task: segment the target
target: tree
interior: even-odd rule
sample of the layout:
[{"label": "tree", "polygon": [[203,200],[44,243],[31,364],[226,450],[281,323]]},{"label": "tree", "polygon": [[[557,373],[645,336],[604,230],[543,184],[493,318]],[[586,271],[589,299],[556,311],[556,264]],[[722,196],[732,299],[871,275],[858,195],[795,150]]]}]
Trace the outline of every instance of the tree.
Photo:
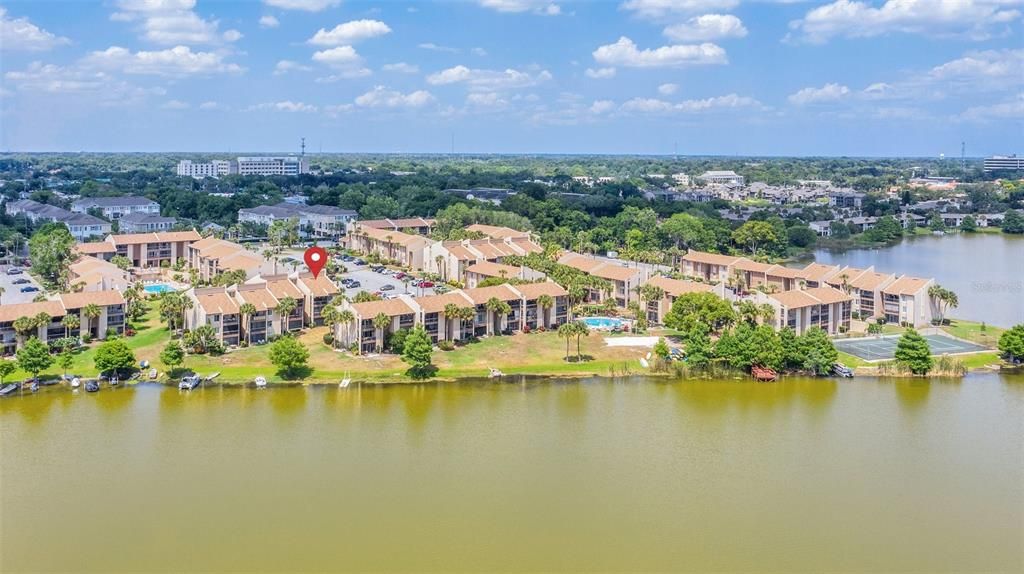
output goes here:
[{"label": "tree", "polygon": [[1010,361],[1016,363],[1024,361],[1024,324],[1018,324],[1003,333],[998,342],[998,348],[1006,357]]},{"label": "tree", "polygon": [[569,357],[570,340],[575,336],[575,323],[568,323],[568,322],[559,326],[557,332],[558,336],[566,340],[566,349],[565,360],[568,361]]},{"label": "tree", "polygon": [[654,355],[660,359],[664,360],[668,359],[671,351],[664,337],[659,337],[652,350]]},{"label": "tree", "polygon": [[102,309],[97,305],[93,303],[89,303],[82,308],[81,313],[88,321],[85,328],[85,331],[91,333],[92,321],[98,318],[102,313]]},{"label": "tree", "polygon": [[271,347],[269,357],[272,363],[277,367],[282,377],[287,378],[295,378],[306,368],[309,357],[309,352],[298,340],[289,335],[285,335],[274,342]]},{"label": "tree", "polygon": [[803,368],[817,375],[824,375],[830,373],[838,358],[838,352],[825,331],[818,327],[811,327],[801,337],[800,345],[804,355]]},{"label": "tree", "polygon": [[239,307],[239,312],[242,319],[243,327],[245,330],[246,340],[247,344],[251,344],[250,329],[251,319],[257,312],[255,305],[249,302],[244,302]]},{"label": "tree", "polygon": [[17,362],[5,360],[0,360],[0,385],[3,385],[7,376],[11,375],[18,367],[16,363]]},{"label": "tree", "polygon": [[431,373],[431,363],[432,345],[429,337],[422,326],[416,326],[405,338],[402,354],[402,360],[410,365],[409,373],[411,377],[417,379],[428,378]]},{"label": "tree", "polygon": [[943,219],[939,213],[935,211],[931,216],[928,223],[929,227],[932,231],[946,231],[946,225]]},{"label": "tree", "polygon": [[808,248],[813,246],[817,240],[817,235],[808,225],[795,225],[787,229],[787,236],[790,244],[802,248]]},{"label": "tree", "polygon": [[116,255],[111,258],[110,262],[116,266],[123,271],[127,271],[132,265],[132,261],[127,257],[123,255]]},{"label": "tree", "polygon": [[289,317],[294,310],[298,307],[298,303],[294,298],[286,296],[279,301],[276,311],[280,317],[281,323],[280,331],[282,334],[288,331],[288,325]]},{"label": "tree", "polygon": [[713,350],[711,341],[708,334],[710,329],[708,326],[702,323],[695,323],[687,333],[685,340],[686,359],[688,366],[695,368],[703,368],[708,364],[713,356]]},{"label": "tree", "polygon": [[1019,211],[1013,210],[1008,210],[1005,214],[1002,224],[1002,229],[1004,233],[1013,234],[1024,234],[1024,216]]},{"label": "tree", "polygon": [[19,347],[28,336],[37,331],[37,325],[33,317],[19,317],[12,322],[12,327],[19,339],[18,345]]},{"label": "tree", "polygon": [[930,371],[933,365],[930,348],[927,341],[913,328],[908,328],[900,338],[897,344],[895,355],[896,363],[917,375],[925,375]]},{"label": "tree", "polygon": [[135,368],[136,360],[134,354],[124,341],[120,339],[114,339],[103,342],[97,350],[94,359],[95,366],[101,373],[108,372],[112,372],[116,374],[128,372]]},{"label": "tree", "polygon": [[377,338],[377,342],[378,352],[382,352],[384,344],[385,331],[392,323],[392,318],[383,312],[380,312],[373,318],[372,323],[375,328],[379,331],[379,335]]},{"label": "tree", "polygon": [[541,321],[539,322],[540,326],[546,329],[548,326],[548,322],[549,310],[554,306],[555,302],[554,298],[551,295],[543,294],[537,297],[537,306],[541,313]]},{"label": "tree", "polygon": [[184,349],[179,341],[169,341],[161,352],[159,356],[162,363],[167,366],[172,373],[175,368],[183,364],[185,359],[185,353]]},{"label": "tree", "polygon": [[47,286],[55,288],[61,286],[61,278],[66,276],[68,266],[73,258],[72,250],[75,244],[75,240],[66,226],[62,223],[47,223],[39,228],[29,239],[29,250],[33,270],[37,272]]},{"label": "tree", "polygon": [[450,331],[450,326],[459,313],[459,306],[453,303],[447,303],[443,309],[444,323],[443,336],[445,340],[451,340]]},{"label": "tree", "polygon": [[485,306],[490,313],[494,321],[491,334],[499,334],[500,332],[501,317],[510,313],[511,311],[511,306],[506,302],[501,300],[496,297],[492,297],[486,302]]},{"label": "tree", "polygon": [[928,288],[928,294],[934,303],[939,314],[938,321],[940,325],[944,323],[945,318],[945,314],[948,309],[958,307],[958,297],[956,293],[937,284],[934,284]]},{"label": "tree", "polygon": [[976,232],[977,228],[977,222],[975,218],[970,215],[966,215],[963,219],[960,226],[960,230],[964,232],[971,233]]},{"label": "tree", "polygon": [[347,345],[350,339],[349,335],[350,331],[351,325],[356,319],[355,315],[350,309],[344,309],[337,312],[335,320],[337,324],[345,326],[345,344]]},{"label": "tree", "polygon": [[81,323],[79,315],[71,314],[69,313],[63,317],[62,324],[65,328],[65,337],[70,337],[70,332],[79,328]]},{"label": "tree", "polygon": [[833,220],[830,224],[830,237],[837,239],[847,239],[850,237],[851,233],[849,226],[845,222],[838,220]]},{"label": "tree", "polygon": [[736,316],[729,302],[711,293],[705,292],[697,292],[693,293],[686,293],[676,298],[664,321],[667,327],[687,332],[698,322],[708,326],[713,330],[719,330],[732,324],[736,321]]},{"label": "tree", "polygon": [[782,354],[782,362],[783,368],[790,369],[799,369],[803,368],[805,361],[804,349],[802,345],[802,339],[796,335],[795,331],[789,327],[785,327],[778,332]]},{"label": "tree", "polygon": [[573,324],[573,329],[577,344],[577,362],[582,361],[581,348],[581,339],[585,336],[589,336],[590,330],[586,323],[578,321]]},{"label": "tree", "polygon": [[753,255],[757,254],[758,250],[764,247],[770,247],[774,246],[779,242],[779,238],[774,227],[769,222],[752,220],[746,222],[732,233],[732,239],[738,245],[742,246]]},{"label": "tree", "polygon": [[18,366],[23,370],[32,374],[34,378],[38,378],[38,373],[48,368],[52,365],[53,361],[50,355],[48,347],[36,337],[31,337],[27,341],[16,353]]},{"label": "tree", "polygon": [[69,345],[63,346],[63,348],[57,359],[57,363],[62,369],[65,380],[67,377],[67,371],[72,365],[74,361],[74,354],[73,347]]}]

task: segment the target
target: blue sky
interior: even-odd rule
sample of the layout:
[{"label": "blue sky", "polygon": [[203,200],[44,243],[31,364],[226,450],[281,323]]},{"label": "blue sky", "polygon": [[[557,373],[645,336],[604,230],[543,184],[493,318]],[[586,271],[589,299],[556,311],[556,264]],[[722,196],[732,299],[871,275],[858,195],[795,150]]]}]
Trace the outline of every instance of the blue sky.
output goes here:
[{"label": "blue sky", "polygon": [[1024,0],[841,0],[815,3],[754,0],[620,0],[614,3],[547,0],[472,0],[436,3],[335,0],[107,0],[100,2],[0,1],[0,149],[16,151],[294,151],[303,135],[314,152],[448,152],[453,135],[457,152],[775,155],[958,155],[963,139],[971,156],[1024,152]]}]

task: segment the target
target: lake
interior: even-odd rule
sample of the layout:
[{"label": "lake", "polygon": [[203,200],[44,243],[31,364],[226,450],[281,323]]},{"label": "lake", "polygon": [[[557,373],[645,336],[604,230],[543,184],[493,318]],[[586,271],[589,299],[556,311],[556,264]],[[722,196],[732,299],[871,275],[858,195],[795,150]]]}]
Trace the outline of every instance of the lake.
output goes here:
[{"label": "lake", "polygon": [[441,570],[928,571],[1021,571],[1024,567],[1024,377],[987,373],[956,380],[788,379],[773,385],[743,381],[593,380],[554,382],[427,384],[353,387],[205,388],[190,393],[147,384],[86,394],[46,387],[39,394],[0,399],[0,571],[184,571]]},{"label": "lake", "polygon": [[874,265],[877,271],[924,277],[934,277],[938,283],[957,292],[959,299],[959,308],[952,310],[948,315],[1004,327],[1024,323],[1024,237],[992,233],[962,234],[958,233],[942,236],[918,236],[907,238],[892,246],[878,249],[837,251],[818,250],[814,252],[815,261],[824,263],[864,268]]}]

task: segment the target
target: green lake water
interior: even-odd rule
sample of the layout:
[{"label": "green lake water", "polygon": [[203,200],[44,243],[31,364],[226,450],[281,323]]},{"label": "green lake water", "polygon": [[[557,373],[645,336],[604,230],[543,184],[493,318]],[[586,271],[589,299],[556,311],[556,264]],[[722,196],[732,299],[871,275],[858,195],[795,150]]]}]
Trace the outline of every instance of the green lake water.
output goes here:
[{"label": "green lake water", "polygon": [[586,570],[948,572],[1021,572],[1024,564],[1024,377],[975,373],[960,381],[788,379],[776,384],[629,379],[550,382],[253,389],[208,387],[190,393],[149,385],[86,394],[46,388],[38,394],[0,399],[0,571],[250,571],[399,570],[471,571]]}]

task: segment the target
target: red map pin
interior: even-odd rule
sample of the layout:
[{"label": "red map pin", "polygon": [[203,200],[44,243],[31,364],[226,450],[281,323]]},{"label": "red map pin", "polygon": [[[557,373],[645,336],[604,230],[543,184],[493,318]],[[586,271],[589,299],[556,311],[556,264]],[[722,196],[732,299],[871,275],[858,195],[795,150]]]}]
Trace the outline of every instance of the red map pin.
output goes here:
[{"label": "red map pin", "polygon": [[307,249],[304,254],[304,260],[307,266],[316,278],[327,263],[328,253],[324,248],[316,246]]}]

